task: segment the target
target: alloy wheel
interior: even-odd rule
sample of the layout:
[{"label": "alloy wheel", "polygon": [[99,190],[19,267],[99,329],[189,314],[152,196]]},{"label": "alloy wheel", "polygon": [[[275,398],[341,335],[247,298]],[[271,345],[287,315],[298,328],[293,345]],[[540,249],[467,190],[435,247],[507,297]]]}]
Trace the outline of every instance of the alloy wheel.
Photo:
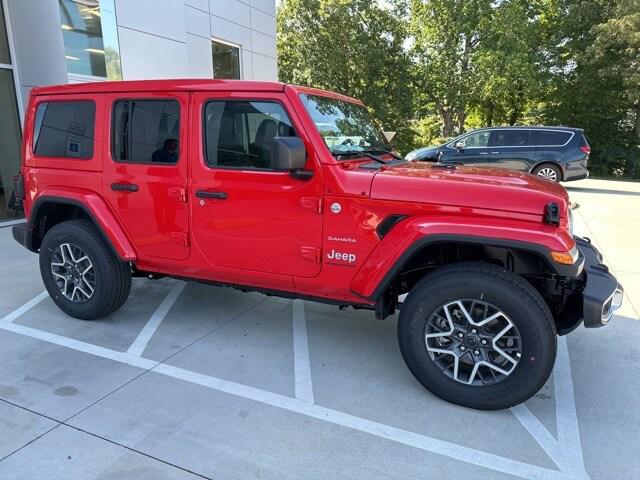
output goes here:
[{"label": "alloy wheel", "polygon": [[94,267],[90,259],[83,249],[72,243],[62,243],[53,252],[51,259],[51,271],[56,284],[64,296],[69,300],[76,303],[83,303],[89,300],[93,297],[96,286],[96,277]]},{"label": "alloy wheel", "polygon": [[487,302],[473,299],[458,299],[443,305],[436,310],[427,321],[425,331],[425,341],[429,357],[443,374],[461,383],[472,386],[485,386],[495,384],[504,380],[514,371],[522,354],[522,341],[517,328],[507,315],[497,307]]},{"label": "alloy wheel", "polygon": [[544,167],[537,172],[537,176],[542,177],[542,178],[556,182],[557,180],[557,174],[555,170],[553,168],[549,167]]}]

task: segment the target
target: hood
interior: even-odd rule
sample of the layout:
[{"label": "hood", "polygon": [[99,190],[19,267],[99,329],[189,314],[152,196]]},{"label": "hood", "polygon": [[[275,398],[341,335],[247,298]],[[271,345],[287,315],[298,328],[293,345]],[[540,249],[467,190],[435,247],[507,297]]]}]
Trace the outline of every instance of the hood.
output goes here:
[{"label": "hood", "polygon": [[462,166],[444,168],[431,163],[409,162],[395,167],[384,168],[376,174],[372,183],[371,198],[381,199],[487,209],[538,215],[542,215],[547,204],[551,202],[557,203],[563,217],[570,202],[566,190],[560,185],[529,174],[505,169]]}]

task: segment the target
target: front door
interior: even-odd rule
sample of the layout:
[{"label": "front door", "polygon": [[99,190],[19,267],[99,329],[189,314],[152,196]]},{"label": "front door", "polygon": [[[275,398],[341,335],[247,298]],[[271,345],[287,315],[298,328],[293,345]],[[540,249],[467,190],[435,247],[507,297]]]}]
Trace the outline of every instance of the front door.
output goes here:
[{"label": "front door", "polygon": [[110,113],[110,118],[105,118],[104,131],[108,132],[109,146],[105,145],[103,167],[103,192],[141,257],[147,256],[168,259],[186,259],[189,254],[187,197],[186,193],[187,173],[187,138],[189,93],[169,93],[139,94],[106,95],[107,109]]},{"label": "front door", "polygon": [[491,131],[478,131],[470,134],[455,142],[461,144],[461,148],[457,148],[452,144],[448,146],[440,161],[443,163],[454,163],[459,162],[465,165],[469,165],[490,166],[491,162],[491,157],[489,149],[489,142]]},{"label": "front door", "polygon": [[[194,122],[198,124],[194,131],[201,135],[193,144],[191,185],[192,219],[193,236],[198,247],[213,265],[249,271],[307,277],[316,276],[320,271],[320,254],[322,219],[321,211],[322,179],[311,145],[301,127],[295,123],[286,95],[277,93],[256,94],[231,100],[226,95],[213,92],[193,95]],[[271,168],[271,145],[276,136],[300,136],[307,147],[307,169],[314,173],[310,179],[295,178],[288,172],[276,171]]]}]

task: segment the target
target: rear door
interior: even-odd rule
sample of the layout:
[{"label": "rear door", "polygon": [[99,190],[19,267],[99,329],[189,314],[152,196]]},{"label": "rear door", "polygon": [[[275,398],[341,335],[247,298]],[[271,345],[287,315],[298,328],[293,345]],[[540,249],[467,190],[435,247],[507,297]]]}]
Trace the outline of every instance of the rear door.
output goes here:
[{"label": "rear door", "polygon": [[553,161],[562,162],[566,148],[565,148],[573,138],[574,133],[566,130],[548,129],[540,129],[533,132],[532,137],[532,141],[535,151],[535,162],[538,164],[545,161]]},{"label": "rear door", "polygon": [[[320,252],[322,227],[321,202],[323,189],[322,176],[313,149],[285,95],[274,92],[229,95],[225,92],[205,92],[193,94],[195,133],[200,139],[192,145],[191,171],[192,219],[193,236],[199,249],[213,265],[246,271],[246,282],[250,283],[254,271],[291,276],[314,277],[321,271]],[[275,136],[297,136],[303,138],[307,151],[306,170],[313,172],[313,177],[307,179],[295,178],[290,173],[271,169],[271,145]]]},{"label": "rear door", "polygon": [[141,255],[166,259],[186,259],[189,254],[188,231],[188,215],[186,190],[187,176],[187,138],[189,93],[156,93],[136,94],[113,94],[106,97],[110,114],[105,118],[104,129],[108,143],[105,149],[103,184],[104,194],[136,248]]},{"label": "rear door", "polygon": [[531,130],[521,128],[513,129],[499,129],[494,131],[489,142],[491,160],[492,166],[503,168],[522,171],[529,171],[533,165],[535,156],[534,150],[531,146]]}]

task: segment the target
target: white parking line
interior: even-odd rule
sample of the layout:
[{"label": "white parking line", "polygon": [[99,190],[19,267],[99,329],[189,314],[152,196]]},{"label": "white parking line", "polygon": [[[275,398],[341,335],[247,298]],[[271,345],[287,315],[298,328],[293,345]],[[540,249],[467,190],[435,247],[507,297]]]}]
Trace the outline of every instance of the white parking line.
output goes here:
[{"label": "white parking line", "polygon": [[179,281],[168,294],[152,315],[145,326],[127,351],[127,353],[134,355],[141,356],[150,340],[183,290],[186,284],[185,282]]},{"label": "white parking line", "polygon": [[492,454],[383,424],[286,396],[168,365],[162,364],[128,353],[118,351],[12,323],[0,324],[0,329],[20,334],[74,350],[130,365],[226,393],[269,405],[393,441],[425,451],[434,453],[477,466],[527,479],[540,480],[573,480],[584,479],[584,476],[577,476]]},{"label": "white parking line", "polygon": [[567,345],[565,337],[559,337],[558,344],[558,353],[556,363],[554,367],[554,384],[558,435],[557,439],[545,428],[537,417],[523,404],[511,408],[512,412],[523,426],[547,454],[562,471],[581,477],[588,478],[584,465],[579,433],[577,416],[573,391],[573,385]]},{"label": "white parking line", "polygon": [[28,311],[33,308],[40,303],[49,296],[47,291],[43,291],[35,297],[20,307],[10,313],[1,319],[0,320],[0,324],[10,323],[14,321]]},{"label": "white parking line", "polygon": [[572,463],[565,457],[564,450],[559,443],[544,426],[540,421],[529,409],[525,404],[520,404],[510,409],[522,425],[558,467],[561,470],[566,472],[570,470]]},{"label": "white parking line", "polygon": [[554,387],[556,394],[556,420],[558,435],[558,442],[563,450],[565,456],[570,462],[568,472],[580,476],[587,477],[583,457],[574,393],[574,389],[567,340],[565,336],[558,337],[558,358],[554,370]]},{"label": "white parking line", "polygon": [[312,383],[308,345],[308,341],[304,308],[304,301],[294,299],[292,309],[293,338],[294,356],[295,395],[298,399],[312,403],[314,403],[314,397]]}]

